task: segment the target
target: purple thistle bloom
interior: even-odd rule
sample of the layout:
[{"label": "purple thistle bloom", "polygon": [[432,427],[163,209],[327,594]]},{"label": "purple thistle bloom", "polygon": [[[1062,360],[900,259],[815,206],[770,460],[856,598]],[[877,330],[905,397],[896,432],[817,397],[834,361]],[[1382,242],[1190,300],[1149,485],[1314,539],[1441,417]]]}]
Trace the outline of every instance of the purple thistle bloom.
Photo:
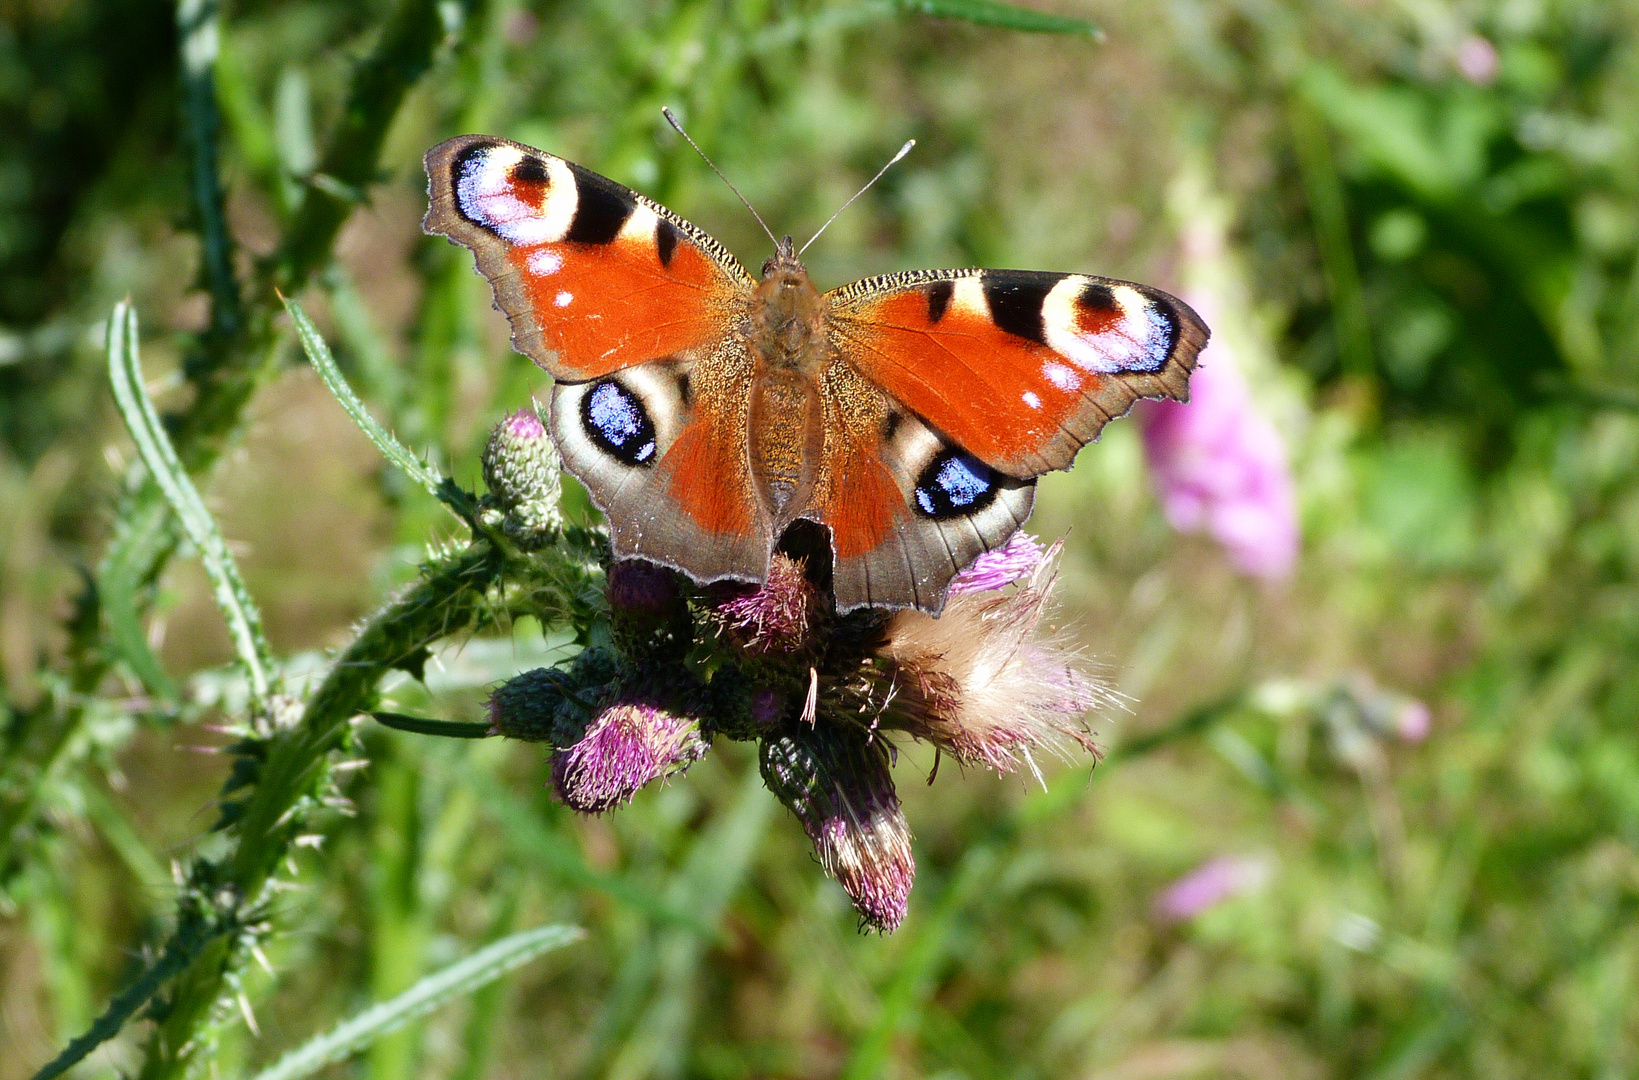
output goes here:
[{"label": "purple thistle bloom", "polygon": [[1020,529],[1014,533],[1003,547],[985,552],[952,579],[949,589],[951,595],[979,591],[999,589],[1033,573],[1044,557],[1045,549],[1031,536]]},{"label": "purple thistle bloom", "polygon": [[726,599],[716,604],[714,614],[728,639],[750,656],[774,655],[789,656],[808,647],[817,607],[817,594],[805,574],[804,564],[777,552],[771,559],[767,580],[759,587],[736,586]]},{"label": "purple thistle bloom", "polygon": [[709,745],[702,739],[697,718],[676,714],[646,699],[623,698],[608,706],[591,722],[579,742],[552,755],[553,785],[560,799],[571,808],[588,813],[603,812],[630,800],[642,786],[683,770],[706,753]]},{"label": "purple thistle bloom", "polygon": [[846,728],[812,729],[800,724],[762,742],[760,767],[766,785],[799,818],[823,868],[840,883],[867,926],[890,932],[904,920],[915,872],[909,827],[894,789],[888,747],[882,739]]},{"label": "purple thistle bloom", "polygon": [[1034,547],[1035,566],[1007,593],[982,588],[954,592],[943,614],[936,619],[917,611],[898,612],[889,623],[879,654],[892,663],[895,696],[881,723],[930,742],[964,763],[983,764],[1006,774],[1022,766],[1037,773],[1036,752],[1043,751],[1066,758],[1074,747],[1096,755],[1098,749],[1082,718],[1091,708],[1120,700],[1085,670],[1072,645],[1056,634],[1043,631],[1042,622],[1056,580],[1053,565],[1059,546],[1043,551],[1027,536],[1022,543],[1009,542],[1020,566]]},{"label": "purple thistle bloom", "polygon": [[1266,883],[1273,869],[1266,858],[1239,856],[1219,856],[1208,860],[1166,889],[1155,901],[1155,913],[1165,921],[1176,922],[1188,921],[1223,902],[1260,888]]},{"label": "purple thistle bloom", "polygon": [[[1168,520],[1179,531],[1206,531],[1224,546],[1232,562],[1245,574],[1278,580],[1291,574],[1298,552],[1300,535],[1286,445],[1272,423],[1255,408],[1249,388],[1229,352],[1214,339],[1202,354],[1201,363],[1190,381],[1191,400],[1187,404],[1169,401],[1149,403],[1141,414],[1146,455]],[[1201,312],[1210,306],[1197,297],[1190,302]]]}]

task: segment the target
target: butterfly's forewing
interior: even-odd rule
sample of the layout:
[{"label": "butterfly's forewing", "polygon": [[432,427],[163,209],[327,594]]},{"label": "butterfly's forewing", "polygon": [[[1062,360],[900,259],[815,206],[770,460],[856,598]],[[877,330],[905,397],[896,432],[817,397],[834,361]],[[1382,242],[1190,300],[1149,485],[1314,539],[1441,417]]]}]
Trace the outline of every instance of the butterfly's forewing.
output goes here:
[{"label": "butterfly's forewing", "polygon": [[470,247],[512,326],[514,347],[560,380],[582,380],[709,345],[726,334],[728,320],[755,283],[733,257],[704,232],[645,197],[577,165],[522,145],[489,136],[463,136],[442,143],[426,154],[430,206],[422,227]]},{"label": "butterfly's forewing", "polygon": [[846,361],[960,447],[1003,474],[1022,479],[1069,466],[1078,450],[1141,397],[1187,398],[1187,378],[1209,333],[1199,317],[1179,299],[1145,286],[1083,275],[1020,271],[952,270],[912,272],[864,280],[828,294],[832,340]]},{"label": "butterfly's forewing", "polygon": [[493,137],[465,136],[442,143],[425,156],[431,204],[423,228],[470,247],[512,326],[514,347],[554,376],[551,429],[567,464],[608,519],[616,557],[643,557],[681,569],[702,580],[723,577],[763,579],[772,543],[769,524],[752,491],[745,448],[751,360],[734,329],[755,283],[731,255],[702,231],[652,201],[586,169],[535,149]]}]

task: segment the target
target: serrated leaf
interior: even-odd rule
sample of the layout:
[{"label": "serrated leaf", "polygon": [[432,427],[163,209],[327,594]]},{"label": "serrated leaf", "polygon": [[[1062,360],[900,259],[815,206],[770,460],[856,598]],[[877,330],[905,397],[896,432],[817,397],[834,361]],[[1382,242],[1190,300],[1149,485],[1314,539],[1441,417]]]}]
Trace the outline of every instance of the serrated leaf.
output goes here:
[{"label": "serrated leaf", "polygon": [[460,512],[452,503],[452,484],[419,459],[377,421],[347,383],[326,343],[302,308],[293,299],[285,298],[284,305],[294,324],[308,359],[344,410],[390,462],[436,498]]},{"label": "serrated leaf", "polygon": [[993,0],[895,0],[901,9],[935,17],[959,19],[979,25],[1029,32],[1078,35],[1102,41],[1104,32],[1093,23],[1083,19],[1054,15]]},{"label": "serrated leaf", "polygon": [[581,939],[585,932],[577,927],[554,925],[517,933],[501,939],[442,970],[420,980],[403,993],[366,1010],[283,1056],[272,1066],[255,1075],[251,1080],[300,1080],[369,1046],[374,1040],[460,996],[479,989],[543,953]]},{"label": "serrated leaf", "polygon": [[271,654],[262,631],[261,616],[243,581],[220,529],[182,466],[144,386],[139,356],[137,318],[129,300],[117,304],[109,323],[107,349],[109,374],[115,401],[146,467],[176,514],[183,530],[198,550],[239,659],[248,673],[254,704],[264,708],[270,691]]}]

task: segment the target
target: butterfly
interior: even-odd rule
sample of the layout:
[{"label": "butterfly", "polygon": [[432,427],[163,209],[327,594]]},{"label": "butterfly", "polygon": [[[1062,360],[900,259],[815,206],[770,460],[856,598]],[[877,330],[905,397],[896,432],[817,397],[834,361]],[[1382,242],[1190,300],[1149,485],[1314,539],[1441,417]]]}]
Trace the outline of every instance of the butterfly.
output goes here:
[{"label": "butterfly", "polygon": [[940,612],[951,579],[985,551],[1005,543],[1031,514],[1036,477],[1070,465],[1079,449],[1142,396],[1187,400],[1187,380],[1209,331],[1186,303],[1148,286],[1078,274],[1009,270],[920,270],[873,277],[821,294],[786,236],[755,278],[715,239],[659,204],[575,163],[508,140],[471,134],[443,142],[425,155],[430,205],[422,228],[470,248],[511,326],[513,347],[553,376],[549,427],[563,459],[607,519],[614,555],[672,566],[698,581],[765,581],[773,552],[794,525],[811,521],[829,533],[832,590],[838,611],[875,606]]}]

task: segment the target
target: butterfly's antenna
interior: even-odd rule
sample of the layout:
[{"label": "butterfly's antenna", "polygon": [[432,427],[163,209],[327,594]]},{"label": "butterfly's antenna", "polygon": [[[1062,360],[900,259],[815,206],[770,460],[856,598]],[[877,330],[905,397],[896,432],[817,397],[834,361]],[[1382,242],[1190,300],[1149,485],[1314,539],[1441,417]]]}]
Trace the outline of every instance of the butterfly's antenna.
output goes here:
[{"label": "butterfly's antenna", "polygon": [[799,256],[835,221],[837,217],[881,178],[890,167],[906,156],[915,144],[915,139],[909,139],[899,150],[879,171],[875,176],[829,218],[813,236],[796,252]]},{"label": "butterfly's antenna", "polygon": [[686,132],[668,107],[663,107],[661,111],[668,122],[689,144],[705,162],[743,203],[778,248],[779,242],[757,211]]}]

